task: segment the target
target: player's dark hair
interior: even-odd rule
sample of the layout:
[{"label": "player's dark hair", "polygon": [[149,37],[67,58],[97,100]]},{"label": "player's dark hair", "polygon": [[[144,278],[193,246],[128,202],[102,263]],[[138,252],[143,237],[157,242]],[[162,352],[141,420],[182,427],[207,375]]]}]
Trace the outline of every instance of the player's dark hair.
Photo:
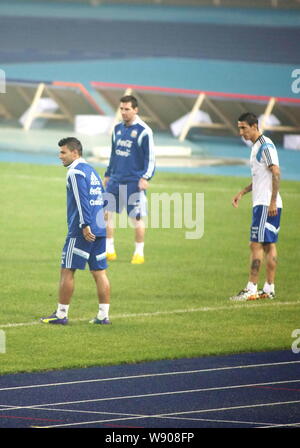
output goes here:
[{"label": "player's dark hair", "polygon": [[248,125],[252,126],[256,124],[257,126],[258,124],[258,119],[256,115],[250,112],[245,112],[247,113],[243,113],[238,119],[238,121],[242,122],[243,121],[247,123]]},{"label": "player's dark hair", "polygon": [[82,154],[82,146],[80,141],[74,137],[69,137],[61,139],[58,143],[59,148],[60,147],[65,146],[71,151],[73,151],[77,150],[79,155],[81,156]]},{"label": "player's dark hair", "polygon": [[132,95],[124,95],[120,100],[121,103],[131,103],[131,104],[134,109],[138,107],[138,102],[136,98]]}]

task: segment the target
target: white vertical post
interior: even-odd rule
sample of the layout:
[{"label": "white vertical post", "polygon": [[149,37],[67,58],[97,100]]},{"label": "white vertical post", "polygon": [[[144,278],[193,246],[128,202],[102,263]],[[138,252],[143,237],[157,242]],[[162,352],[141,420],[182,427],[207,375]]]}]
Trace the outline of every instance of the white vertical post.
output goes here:
[{"label": "white vertical post", "polygon": [[190,129],[194,123],[194,121],[195,117],[203,102],[205,98],[205,94],[201,92],[197,98],[196,102],[195,102],[191,112],[190,113],[186,122],[179,137],[179,141],[182,142],[184,141]]},{"label": "white vertical post", "polygon": [[28,115],[24,124],[24,130],[29,130],[32,124],[32,123],[36,116],[36,112],[39,101],[42,96],[45,86],[43,83],[40,83],[37,89],[33,100],[28,112]]},{"label": "white vertical post", "polygon": [[276,102],[276,98],[272,97],[271,97],[266,108],[265,112],[264,112],[262,120],[260,124],[260,129],[262,133],[266,128],[267,126],[267,122],[270,115],[271,114]]}]

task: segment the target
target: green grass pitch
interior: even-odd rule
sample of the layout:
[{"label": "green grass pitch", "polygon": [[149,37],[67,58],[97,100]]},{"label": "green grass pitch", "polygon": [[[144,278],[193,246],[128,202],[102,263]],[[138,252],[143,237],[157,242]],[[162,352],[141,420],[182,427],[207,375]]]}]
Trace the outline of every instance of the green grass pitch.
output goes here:
[{"label": "green grass pitch", "polygon": [[[300,196],[300,182],[281,181],[281,189],[284,205],[278,249],[277,298],[271,301],[264,300],[247,303],[232,303],[227,298],[245,286],[248,274],[249,258],[248,240],[251,215],[251,195],[245,196],[236,210],[231,205],[231,197],[250,181],[246,178],[197,175],[185,175],[157,172],[151,183],[148,194],[151,217],[151,198],[154,193],[180,194],[182,198],[185,193],[204,193],[204,233],[200,239],[186,239],[186,232],[190,229],[176,227],[172,218],[170,228],[147,228],[145,251],[146,264],[138,266],[130,264],[133,248],[133,231],[131,227],[117,229],[115,236],[118,260],[110,263],[108,271],[112,291],[110,315],[113,325],[108,327],[94,326],[87,322],[97,313],[97,302],[93,280],[88,270],[76,273],[76,288],[69,314],[70,322],[68,326],[47,326],[39,322],[40,317],[51,314],[56,309],[61,252],[66,232],[65,168],[58,166],[43,166],[15,163],[0,163],[1,202],[0,249],[1,260],[0,289],[1,301],[0,328],[5,334],[5,352],[0,353],[0,374],[125,363],[134,363],[152,360],[219,355],[231,353],[285,349],[291,349],[293,330],[300,328],[299,248]],[[264,270],[261,271],[261,284],[264,279]]]}]

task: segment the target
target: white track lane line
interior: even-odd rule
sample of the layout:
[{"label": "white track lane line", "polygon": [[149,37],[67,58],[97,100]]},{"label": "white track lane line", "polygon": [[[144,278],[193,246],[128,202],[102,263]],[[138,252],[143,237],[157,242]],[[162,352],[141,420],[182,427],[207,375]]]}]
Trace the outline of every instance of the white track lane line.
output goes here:
[{"label": "white track lane line", "polygon": [[[0,388],[0,392],[3,391],[13,391],[23,389],[29,389],[49,387],[54,387],[72,385],[78,384],[108,382],[124,380],[137,379],[152,378],[165,376],[184,375],[190,374],[209,373],[219,371],[224,371],[240,369],[258,368],[265,367],[275,367],[289,365],[295,365],[300,363],[300,359],[299,361],[287,361],[272,363],[264,363],[243,365],[220,367],[182,371],[169,372],[153,373],[137,375],[126,376],[107,378],[97,378],[93,379],[72,381],[66,382],[52,383],[38,384],[22,386],[8,387]],[[279,384],[285,382],[295,382],[300,381],[300,379],[298,380],[280,381],[276,383],[275,382],[259,384],[264,385]]]}]

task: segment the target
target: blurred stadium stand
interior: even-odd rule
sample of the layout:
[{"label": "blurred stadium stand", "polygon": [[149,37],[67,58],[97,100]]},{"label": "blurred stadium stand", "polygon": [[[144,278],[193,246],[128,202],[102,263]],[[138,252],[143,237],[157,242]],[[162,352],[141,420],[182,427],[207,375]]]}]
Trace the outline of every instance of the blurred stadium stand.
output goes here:
[{"label": "blurred stadium stand", "polygon": [[[194,90],[121,84],[93,81],[90,86],[104,98],[112,110],[116,111],[114,122],[119,120],[118,106],[120,97],[126,94],[133,94],[138,98],[142,117],[154,130],[171,132],[181,143],[185,140],[191,130],[197,127],[216,135],[237,135],[236,124],[236,117],[248,110],[251,103],[251,110],[261,117],[260,127],[262,131],[270,131],[280,133],[300,133],[300,99],[201,91]],[[57,82],[50,83],[21,81],[14,80],[6,83],[6,95],[1,95],[0,112],[0,117],[5,120],[18,120],[25,131],[29,130],[36,119],[61,120],[74,124],[77,116],[105,115],[103,111],[84,86],[79,83]],[[276,123],[271,121],[274,113],[277,119]]]},{"label": "blurred stadium stand", "polygon": [[188,6],[213,6],[220,7],[259,8],[266,8],[270,7],[275,8],[300,8],[300,0],[224,0],[129,0],[131,1],[125,0],[36,0],[51,3],[49,2],[76,3],[84,3],[92,5],[111,4],[133,4],[156,5]]},{"label": "blurred stadium stand", "polygon": [[90,95],[83,85],[78,83],[56,82],[51,83],[20,81],[6,81],[6,95],[1,95],[0,112],[0,116],[8,120],[19,120],[24,130],[29,130],[36,119],[59,120],[63,120],[73,124],[77,114],[103,114],[102,110]]},{"label": "blurred stadium stand", "polygon": [[[251,103],[251,109],[257,116],[261,117],[260,125],[261,131],[284,132],[300,132],[300,99],[284,98],[212,92],[198,91],[194,90],[127,85],[98,82],[91,82],[92,86],[103,96],[113,109],[117,110],[120,96],[127,94],[133,94],[138,98],[141,110],[145,113],[143,119],[150,123],[153,129],[163,131],[173,129],[173,133],[178,136],[179,141],[184,141],[191,129],[197,127],[212,131],[217,135],[220,130],[222,134],[238,135],[236,124],[237,117],[248,110]],[[275,113],[277,120],[275,124],[272,119]],[[117,112],[116,121],[120,118]]]},{"label": "blurred stadium stand", "polygon": [[[237,136],[236,119],[242,113],[250,109],[260,117],[260,126],[262,131],[269,131],[282,137],[286,134],[300,134],[300,98],[289,98],[272,95],[252,95],[235,89],[235,93],[221,89],[220,82],[214,88],[219,91],[211,91],[196,89],[169,87],[165,78],[162,82],[163,87],[128,83],[102,82],[101,75],[95,73],[90,69],[88,82],[84,85],[79,82],[6,79],[6,94],[0,96],[0,122],[27,131],[33,128],[37,121],[44,121],[44,128],[48,123],[65,123],[74,129],[78,117],[110,116],[113,124],[118,118],[119,98],[126,93],[132,93],[138,97],[141,116],[155,130],[166,134],[176,142],[172,142],[178,153],[179,143],[184,144],[192,130],[200,129],[201,134],[217,136]],[[119,48],[120,35],[115,32],[121,27],[117,19],[113,29],[113,21],[103,19],[102,30],[109,25],[112,29],[113,38],[103,43],[99,37],[99,23],[95,20],[84,19],[81,30],[84,39],[79,43],[82,47],[73,52],[73,40],[65,42],[63,31],[68,28],[71,18],[60,18],[59,29],[55,18],[43,17],[43,21],[29,16],[27,26],[38,23],[40,39],[33,51],[31,47],[34,36],[29,36],[27,44],[29,51],[24,51],[21,33],[12,49],[6,52],[12,60],[8,59],[8,63],[16,64],[22,62],[32,63],[38,61],[41,65],[51,57],[51,43],[46,31],[56,24],[53,43],[60,39],[61,61],[97,60],[114,59],[115,52],[121,61],[141,57],[141,50],[145,59],[162,55],[150,52],[159,49],[159,42],[164,38],[166,57],[204,59],[221,59],[230,61],[244,61],[244,52],[248,58],[246,62],[255,62],[282,65],[295,64],[298,59],[295,49],[298,44],[294,37],[297,27],[278,27],[274,37],[273,27],[256,26],[256,41],[247,38],[252,29],[243,30],[244,25],[235,25],[235,34],[230,34],[226,48],[220,36],[225,35],[230,27],[227,22],[226,29],[220,32],[214,24],[207,43],[200,31],[205,34],[211,24],[200,25],[191,23],[181,23],[181,34],[175,33],[178,23],[167,23],[158,29],[147,51],[142,36],[136,43],[136,28],[131,27],[135,32],[122,42],[125,49]],[[130,5],[152,5],[234,7],[300,8],[300,0],[255,0],[249,1],[239,0],[131,0]],[[64,4],[115,5],[130,3],[122,0],[35,0],[30,3]],[[196,45],[182,46],[182,53],[169,55],[178,41],[182,42],[188,28],[191,32],[190,40]],[[6,16],[3,20],[13,24],[15,19],[22,21],[22,17]],[[199,39],[208,52],[199,56]],[[140,34],[146,28],[147,22],[137,23]],[[96,53],[100,41],[108,54],[101,53]],[[107,104],[113,113],[106,113],[101,106]],[[53,65],[60,61],[55,53],[53,57]],[[267,42],[266,47],[257,45],[259,40]],[[235,48],[229,43],[233,40],[238,43]],[[86,47],[92,56],[85,56]],[[133,52],[128,51],[133,41]],[[80,19],[76,18],[76,24],[80,26]],[[245,53],[245,45],[249,42],[249,47]],[[264,51],[271,46],[274,51]],[[91,44],[96,45],[93,53]],[[186,48],[193,52],[186,54]],[[15,36],[11,35],[13,45]]]}]

